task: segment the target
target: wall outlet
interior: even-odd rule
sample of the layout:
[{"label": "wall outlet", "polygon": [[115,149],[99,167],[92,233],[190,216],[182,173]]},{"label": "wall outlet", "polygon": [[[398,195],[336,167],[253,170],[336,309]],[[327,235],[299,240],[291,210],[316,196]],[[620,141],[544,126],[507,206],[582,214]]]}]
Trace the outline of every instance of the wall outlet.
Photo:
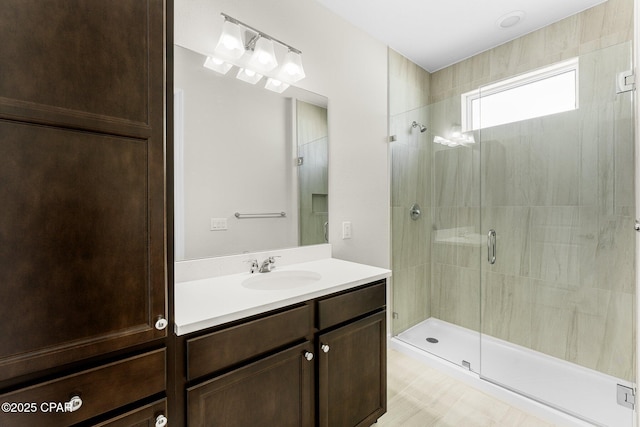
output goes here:
[{"label": "wall outlet", "polygon": [[350,239],[352,236],[352,225],[350,221],[346,221],[342,223],[342,239]]},{"label": "wall outlet", "polygon": [[210,230],[213,231],[222,231],[227,230],[227,218],[211,218],[210,226]]}]

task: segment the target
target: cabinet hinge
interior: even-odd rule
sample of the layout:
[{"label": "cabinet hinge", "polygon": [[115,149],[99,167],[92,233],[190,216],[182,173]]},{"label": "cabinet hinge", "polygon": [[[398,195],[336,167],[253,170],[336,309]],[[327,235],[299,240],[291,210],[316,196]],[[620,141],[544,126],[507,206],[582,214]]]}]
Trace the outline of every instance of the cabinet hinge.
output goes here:
[{"label": "cabinet hinge", "polygon": [[633,410],[635,406],[635,389],[618,384],[617,387],[617,401],[619,405],[629,408]]}]

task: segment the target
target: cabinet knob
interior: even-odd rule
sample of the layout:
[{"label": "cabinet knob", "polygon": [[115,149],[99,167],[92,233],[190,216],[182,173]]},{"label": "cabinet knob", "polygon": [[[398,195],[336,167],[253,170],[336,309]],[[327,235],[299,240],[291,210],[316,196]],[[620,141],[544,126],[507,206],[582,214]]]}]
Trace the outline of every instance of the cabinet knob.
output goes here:
[{"label": "cabinet knob", "polygon": [[79,395],[75,395],[73,396],[72,396],[68,403],[68,407],[70,412],[74,412],[78,410],[81,406],[82,406],[83,402]]},{"label": "cabinet knob", "polygon": [[324,353],[328,353],[330,349],[330,346],[327,344],[323,344],[321,345],[321,349]]},{"label": "cabinet knob", "polygon": [[168,325],[168,321],[163,317],[158,317],[155,323],[155,327],[157,330],[161,330],[165,329]]},{"label": "cabinet knob", "polygon": [[309,361],[313,360],[314,356],[313,353],[309,352],[305,352],[304,356],[307,361]]},{"label": "cabinet knob", "polygon": [[157,416],[155,422],[155,427],[164,427],[168,424],[168,420],[167,417],[162,414],[161,414]]}]

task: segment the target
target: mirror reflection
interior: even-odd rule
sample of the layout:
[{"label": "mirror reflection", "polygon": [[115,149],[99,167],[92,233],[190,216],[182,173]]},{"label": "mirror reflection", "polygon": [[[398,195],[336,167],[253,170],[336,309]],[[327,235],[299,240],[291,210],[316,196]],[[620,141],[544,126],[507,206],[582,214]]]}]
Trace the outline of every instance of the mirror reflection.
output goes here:
[{"label": "mirror reflection", "polygon": [[234,78],[238,71],[233,68],[225,76],[203,67],[206,57],[201,54],[176,45],[174,50],[175,126],[175,239],[176,261],[314,244],[325,243],[328,218],[328,151],[327,98],[292,86],[280,94],[264,89],[264,85],[252,85]]}]

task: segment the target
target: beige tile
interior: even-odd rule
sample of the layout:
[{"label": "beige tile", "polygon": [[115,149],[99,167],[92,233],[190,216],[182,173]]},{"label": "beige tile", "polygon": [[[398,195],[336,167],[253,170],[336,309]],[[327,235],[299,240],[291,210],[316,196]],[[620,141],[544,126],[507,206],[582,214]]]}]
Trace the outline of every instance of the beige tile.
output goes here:
[{"label": "beige tile", "polygon": [[431,199],[431,153],[432,145],[428,140],[428,133],[421,133],[411,128],[411,123],[415,120],[421,123],[427,123],[426,108],[421,110],[404,113],[391,118],[391,134],[396,136],[397,140],[391,143],[392,171],[391,179],[392,191],[392,206],[397,207],[403,206],[407,207],[414,203],[418,203],[422,206],[429,206]]},{"label": "beige tile", "polygon": [[431,292],[431,316],[472,330],[479,331],[480,325],[480,290],[478,285],[479,271],[446,264],[433,264],[433,270]]},{"label": "beige tile", "polygon": [[412,326],[430,317],[430,286],[429,282],[430,274],[430,263],[421,265],[394,270],[394,274],[392,282],[393,296],[393,310],[397,315],[393,322],[393,333],[398,334]]},{"label": "beige tile", "polygon": [[599,222],[598,244],[595,255],[597,275],[597,286],[602,289],[609,290],[631,295],[635,293],[635,260],[634,256],[635,248],[635,235],[629,232],[634,227],[634,219],[630,217],[600,215]]},{"label": "beige tile", "polygon": [[500,419],[499,418],[497,426],[528,427],[548,427],[553,425],[534,416],[521,411],[515,408],[509,408],[505,415]]},{"label": "beige tile", "polygon": [[482,158],[483,166],[481,170],[483,178],[482,192],[483,204],[494,206],[520,206],[527,205],[529,201],[530,166],[530,148],[532,136],[530,132],[523,131],[521,122],[500,127],[500,131],[494,131],[489,139],[482,137]]},{"label": "beige tile", "polygon": [[511,276],[495,273],[484,273],[482,287],[482,333],[527,347],[531,346],[531,322],[532,318],[531,289],[530,279],[523,277]]},{"label": "beige tile", "polygon": [[389,104],[390,114],[393,115],[415,109],[424,106],[428,104],[429,96],[430,74],[425,70],[393,50],[389,49]]},{"label": "beige tile", "polygon": [[[616,292],[611,294],[607,308],[605,327],[602,343],[599,349],[599,355],[596,369],[614,376],[620,378],[630,381],[634,381],[635,375],[635,360],[634,356],[635,340],[635,326],[633,322],[634,316],[634,295]],[[624,325],[632,325],[628,328]]]},{"label": "beige tile", "polygon": [[431,228],[430,213],[427,207],[422,209],[421,217],[417,220],[413,220],[410,216],[409,211],[409,205],[404,207],[392,208],[392,234],[393,264],[394,268],[402,268],[420,265],[428,262],[430,255],[430,239]]},{"label": "beige tile", "polygon": [[380,418],[375,426],[386,427],[404,427],[408,426],[423,427],[482,427],[486,426],[505,427],[509,426],[518,427],[552,427],[553,425],[483,393],[465,384],[421,363],[391,348],[388,352],[388,404],[387,413]]},{"label": "beige tile", "polygon": [[[490,266],[488,271],[515,276],[528,276],[530,271],[530,252],[531,248],[530,241],[530,207],[487,207],[482,209],[482,227],[486,230],[492,229],[496,230],[496,263]],[[482,245],[482,259],[487,260],[487,246]]]}]

